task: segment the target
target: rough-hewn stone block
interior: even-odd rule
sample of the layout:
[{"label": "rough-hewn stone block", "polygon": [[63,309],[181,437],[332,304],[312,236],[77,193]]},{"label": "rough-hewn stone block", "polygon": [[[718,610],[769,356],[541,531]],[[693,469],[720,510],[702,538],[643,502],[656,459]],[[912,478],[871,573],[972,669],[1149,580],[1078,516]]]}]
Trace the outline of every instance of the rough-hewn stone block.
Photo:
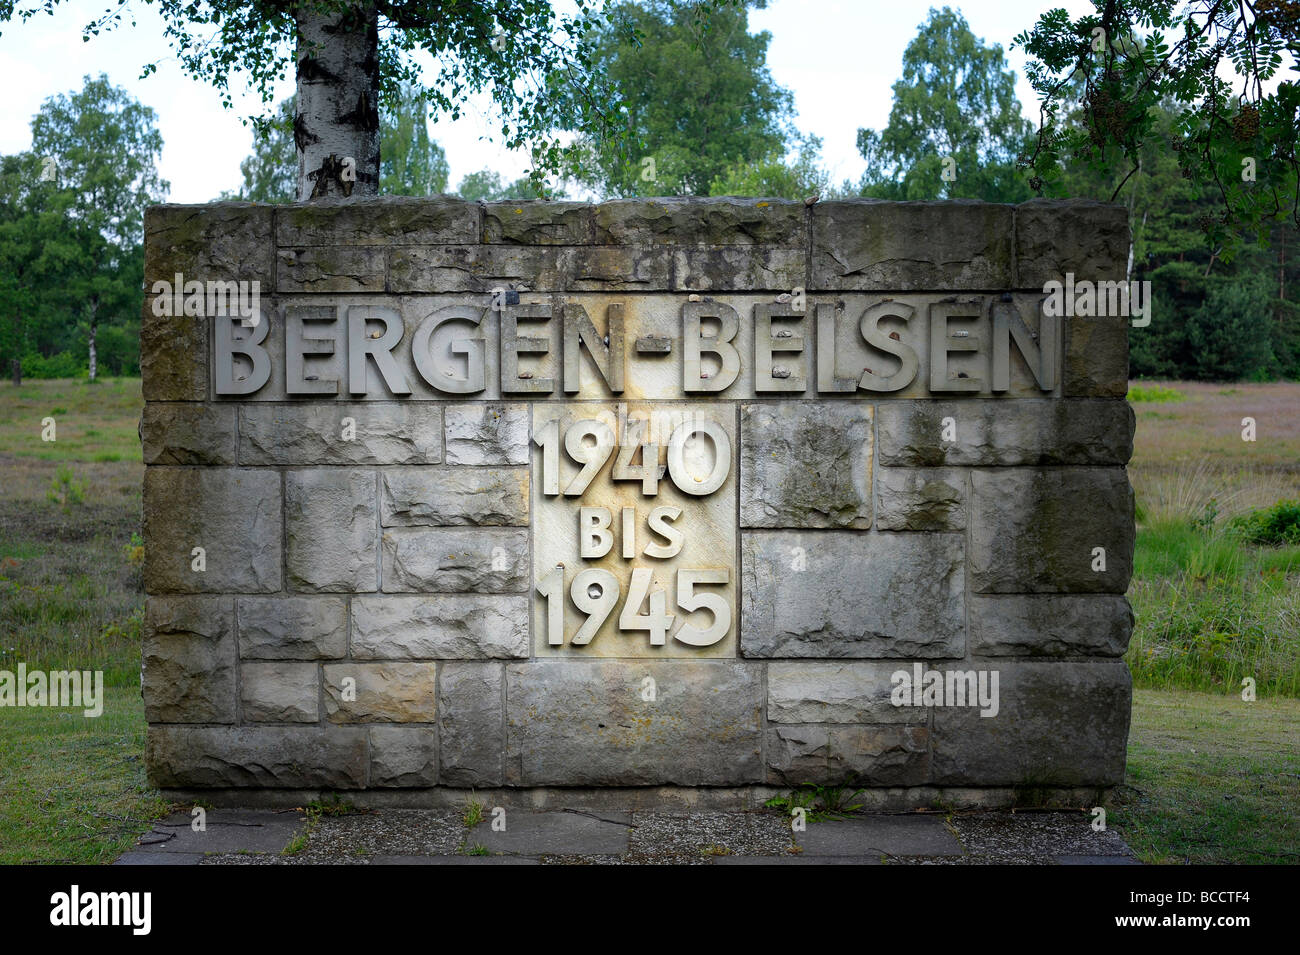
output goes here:
[{"label": "rough-hewn stone block", "polygon": [[151,299],[147,298],[143,309],[140,336],[140,363],[143,396],[146,401],[203,401],[208,393],[208,322],[206,318],[189,316],[161,317],[151,315]]},{"label": "rough-hewn stone block", "polygon": [[161,788],[209,788],[242,787],[360,789],[365,785],[367,761],[366,730],[361,727],[241,727],[151,726],[148,730],[146,760],[150,785]]},{"label": "rough-hewn stone block", "polygon": [[504,783],[505,728],[503,714],[502,665],[494,663],[470,663],[450,662],[442,665],[439,680],[439,704],[438,723],[441,742],[441,777],[443,784],[454,786],[498,786]]},{"label": "rough-hewn stone block", "polygon": [[665,291],[674,287],[674,252],[670,249],[651,249],[606,246],[602,247],[577,247],[566,250],[564,260],[567,277],[566,288],[573,291]]},{"label": "rough-hewn stone block", "polygon": [[1121,317],[1074,317],[1066,320],[1062,394],[1068,397],[1093,397],[1122,398],[1127,394],[1129,363],[1128,352],[1129,318]]},{"label": "rough-hewn stone block", "polygon": [[790,291],[797,287],[803,287],[806,279],[806,252],[802,249],[776,249],[744,245],[701,249],[682,249],[674,253],[674,288],[691,291],[730,291],[741,289]]},{"label": "rough-hewn stone block", "polygon": [[767,719],[774,723],[921,723],[928,721],[928,708],[913,706],[895,706],[890,698],[893,689],[892,674],[900,669],[898,662],[775,661],[768,664]]},{"label": "rough-hewn stone block", "polygon": [[753,531],[742,534],[742,653],[748,657],[953,657],[964,653],[964,602],[963,541],[955,534],[891,534],[848,531],[796,532]]},{"label": "rough-hewn stone block", "polygon": [[446,594],[442,595],[357,597],[353,600],[351,650],[353,659],[500,659],[528,657],[527,599],[521,595]]},{"label": "rough-hewn stone block", "polygon": [[[1122,400],[1064,401],[1058,399],[982,400],[971,399],[956,401],[887,401],[876,406],[879,463],[886,466],[919,467],[950,465],[1003,466],[1055,464],[1103,465],[1127,463],[1131,455],[1135,421],[1131,408]],[[955,436],[955,440],[945,440],[945,432]],[[952,431],[944,424],[951,417]]]},{"label": "rough-hewn stone block", "polygon": [[906,469],[878,468],[875,473],[877,494],[876,523],[879,530],[914,531],[961,531],[966,527],[966,479],[964,474],[951,469]]},{"label": "rough-hewn stone block", "polygon": [[978,661],[970,666],[995,669],[999,675],[999,708],[996,716],[982,717],[977,707],[935,707],[932,735],[932,782],[942,785],[967,786],[1027,785],[1108,786],[1123,782],[1131,700],[1131,681],[1127,665],[1122,660],[1087,662]]},{"label": "rough-hewn stone block", "polygon": [[1012,206],[965,200],[938,202],[888,202],[873,200],[819,202],[812,210],[812,290],[994,290],[1012,287]]},{"label": "rough-hewn stone block", "polygon": [[446,435],[446,462],[450,464],[471,465],[526,465],[529,461],[529,410],[526,404],[481,403],[448,405],[445,409]]},{"label": "rough-hewn stone block", "polygon": [[[1081,468],[1039,471],[1016,469],[972,471],[970,577],[976,593],[1047,593],[1052,592],[1125,593],[1130,579],[1135,535],[1133,492],[1123,468]],[[1095,549],[1104,548],[1104,570],[1092,568],[1101,559]]]},{"label": "rough-hewn stone block", "polygon": [[566,282],[566,258],[562,250],[557,248],[501,245],[396,247],[389,252],[389,285],[393,292],[449,293],[453,292],[486,293],[497,287],[517,290],[550,291],[564,289]]},{"label": "rough-hewn stone block", "polygon": [[232,465],[236,463],[237,441],[237,409],[233,407],[179,402],[178,403],[150,402],[146,403],[139,428],[145,465]]},{"label": "rough-hewn stone block", "polygon": [[241,202],[222,202],[199,205],[162,204],[148,207],[145,213],[145,281],[147,290],[157,281],[175,282],[175,273],[181,273],[186,281],[260,281],[262,294],[269,294],[273,283],[272,205]]},{"label": "rough-hewn stone block", "polygon": [[[507,664],[507,781],[513,785],[727,785],[760,782],[763,777],[760,755],[761,679],[755,665],[732,661],[684,661],[639,663],[566,661]],[[655,680],[655,700],[644,699],[645,677]]]},{"label": "rough-hewn stone block", "polygon": [[590,245],[595,239],[595,224],[594,207],[588,203],[521,200],[485,203],[483,207],[484,222],[483,241],[487,243],[548,246]]},{"label": "rough-hewn stone block", "polygon": [[299,590],[330,592],[363,592],[377,590],[377,524],[376,479],[374,471],[345,469],[313,469],[287,472],[285,478],[286,564],[290,585]]},{"label": "rough-hewn stone block", "polygon": [[1075,655],[1120,656],[1125,652],[1133,629],[1134,618],[1126,597],[1116,594],[1062,594],[1058,595],[971,597],[969,611],[971,653],[982,656],[1052,656]]},{"label": "rough-hewn stone block", "polygon": [[328,246],[286,249],[278,250],[278,292],[283,293],[337,293],[364,292],[381,293],[386,291],[386,262],[384,249]]},{"label": "rough-hewn stone block", "polygon": [[529,476],[527,468],[474,468],[442,467],[382,471],[382,526],[443,526],[466,525],[527,526],[529,522]]},{"label": "rough-hewn stone block", "polygon": [[311,660],[343,657],[347,651],[347,603],[342,597],[313,597],[240,597],[236,602],[240,655],[241,659]]},{"label": "rough-hewn stone block", "polygon": [[[275,592],[281,588],[281,495],[279,474],[251,469],[191,469],[154,466],[146,469],[144,484],[145,590],[150,593],[247,592]],[[201,572],[193,569],[195,547],[201,547],[206,569]]]},{"label": "rough-hewn stone block", "polygon": [[373,787],[394,788],[420,788],[438,784],[437,732],[433,727],[420,725],[408,727],[376,724],[369,728],[371,762],[370,766],[369,785]]},{"label": "rough-hewn stone block", "polygon": [[804,207],[801,202],[781,200],[751,200],[732,197],[705,198],[662,198],[614,200],[595,205],[596,241],[600,244],[639,246],[665,245],[694,246],[770,245],[790,248],[804,248]]},{"label": "rough-hewn stone block", "polygon": [[232,600],[228,597],[152,597],[147,598],[143,642],[143,663],[141,680],[146,720],[157,723],[235,723],[236,692]]},{"label": "rough-hewn stone block", "polygon": [[428,593],[520,593],[528,590],[528,533],[527,529],[449,528],[393,528],[383,533],[383,591],[387,593],[417,592]]},{"label": "rough-hewn stone block", "polygon": [[328,199],[277,207],[276,236],[278,246],[306,246],[332,244],[359,246],[373,246],[477,243],[480,237],[481,212],[478,204],[449,197],[412,198],[388,196],[368,199],[364,201]]},{"label": "rough-hewn stone block", "polygon": [[878,726],[814,725],[810,726],[774,726],[767,729],[767,783],[781,785],[805,785],[902,786],[923,784],[927,781],[929,762],[928,744],[929,732],[925,727],[892,725]]},{"label": "rough-hewn stone block", "polygon": [[316,663],[291,661],[242,663],[240,677],[243,720],[249,722],[293,722],[316,723],[319,718],[319,682]]},{"label": "rough-hewn stone block", "polygon": [[872,407],[855,403],[781,402],[744,404],[741,410],[741,462],[740,517],[742,526],[805,528],[824,527],[865,528],[871,525]]},{"label": "rough-hewn stone block", "polygon": [[432,723],[436,714],[436,664],[429,662],[345,664],[325,664],[323,668],[326,716],[333,723],[359,723],[380,722],[403,723]]},{"label": "rough-hewn stone block", "polygon": [[1048,281],[1064,281],[1066,273],[1073,273],[1076,280],[1121,280],[1125,278],[1130,235],[1127,211],[1122,205],[1091,200],[1030,200],[1015,207],[1015,221],[1018,288],[1040,288]]},{"label": "rough-hewn stone block", "polygon": [[245,404],[239,408],[239,453],[242,464],[303,466],[379,464],[394,465],[435,464],[442,461],[443,443],[442,406],[424,402],[397,404],[360,403],[352,404],[329,401],[310,404]]}]

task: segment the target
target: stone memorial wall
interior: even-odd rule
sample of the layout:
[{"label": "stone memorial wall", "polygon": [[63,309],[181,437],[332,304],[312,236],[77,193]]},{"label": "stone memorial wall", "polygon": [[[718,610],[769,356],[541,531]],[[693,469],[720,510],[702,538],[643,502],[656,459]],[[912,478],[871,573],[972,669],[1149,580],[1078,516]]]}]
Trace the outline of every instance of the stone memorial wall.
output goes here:
[{"label": "stone memorial wall", "polygon": [[174,793],[262,790],[268,801],[327,791],[366,790],[348,798],[417,804],[460,798],[470,788],[541,805],[556,796],[750,804],[803,783],[865,787],[867,805],[1007,804],[1027,787],[1078,801],[1122,780],[1130,709],[1128,588],[1135,531],[1127,470],[1135,421],[1126,401],[1128,319],[1045,308],[1046,284],[1122,280],[1129,243],[1124,209],[1094,202],[918,203],[669,199],[579,203],[385,199],[288,205],[156,206],[148,212],[142,342],[146,616],[143,681],[150,781]]}]

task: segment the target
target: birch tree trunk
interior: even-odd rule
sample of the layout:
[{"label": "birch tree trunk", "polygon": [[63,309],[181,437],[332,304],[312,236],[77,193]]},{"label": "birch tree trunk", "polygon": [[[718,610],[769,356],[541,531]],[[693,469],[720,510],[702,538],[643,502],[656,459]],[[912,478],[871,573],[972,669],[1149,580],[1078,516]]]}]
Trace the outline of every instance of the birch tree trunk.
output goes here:
[{"label": "birch tree trunk", "polygon": [[374,196],[378,191],[380,154],[378,102],[379,85],[377,8],[365,2],[325,17],[305,6],[295,13],[297,28],[297,109],[294,130],[298,159],[298,201],[329,196],[354,197]]},{"label": "birch tree trunk", "polygon": [[97,353],[96,349],[97,327],[97,310],[98,302],[96,297],[91,300],[89,309],[90,313],[89,320],[88,351],[88,377],[91,382],[96,381],[97,371]]}]

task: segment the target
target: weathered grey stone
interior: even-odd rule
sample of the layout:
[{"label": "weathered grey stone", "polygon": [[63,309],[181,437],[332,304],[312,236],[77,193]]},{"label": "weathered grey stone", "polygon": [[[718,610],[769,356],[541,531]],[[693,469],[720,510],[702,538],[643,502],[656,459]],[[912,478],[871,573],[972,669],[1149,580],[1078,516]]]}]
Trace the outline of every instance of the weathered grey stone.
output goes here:
[{"label": "weathered grey stone", "polygon": [[[437,404],[424,402],[343,404],[331,401],[309,404],[245,404],[239,407],[239,451],[241,463],[264,465],[318,465],[377,464],[394,465],[435,464],[441,462],[443,453],[442,408]],[[344,438],[345,419],[351,419],[350,438]]]},{"label": "weathered grey stone", "polygon": [[1066,595],[984,597],[971,596],[969,608],[970,644],[972,654],[987,656],[1051,656],[1076,655],[1120,656],[1125,652],[1133,629],[1134,617],[1126,597],[1116,594],[1070,594]]},{"label": "weathered grey stone", "polygon": [[614,200],[595,205],[596,239],[598,244],[633,246],[673,245],[680,246],[712,246],[767,245],[800,249],[804,247],[804,205],[797,201],[716,197],[712,198],[663,198]]},{"label": "weathered grey stone", "polygon": [[147,739],[146,760],[150,785],[161,788],[211,788],[240,787],[361,789],[366,784],[366,730],[360,727],[241,727],[150,726]]},{"label": "weathered grey stone", "polygon": [[1131,679],[1123,660],[1087,662],[977,661],[974,666],[994,669],[999,673],[999,708],[996,716],[982,717],[977,707],[936,707],[932,721],[932,782],[941,785],[981,786],[1010,785],[1110,786],[1123,782],[1131,703]]},{"label": "weathered grey stone", "polygon": [[529,526],[529,473],[527,468],[475,468],[442,467],[382,471],[382,526],[429,526],[484,525]]},{"label": "weathered grey stone", "polygon": [[147,599],[143,641],[143,663],[141,680],[146,719],[152,723],[235,723],[236,692],[232,602],[230,597],[166,597],[152,596]]},{"label": "weathered grey stone", "polygon": [[[507,665],[507,782],[512,785],[725,785],[760,782],[763,776],[760,754],[761,679],[757,666],[736,661],[600,662],[557,660]],[[644,699],[647,675],[654,680],[654,701]]]},{"label": "weathered grey stone", "polygon": [[1128,352],[1129,318],[1121,317],[1072,317],[1065,320],[1065,347],[1062,392],[1066,397],[1093,397],[1122,398],[1127,394],[1129,365]]},{"label": "weathered grey stone", "polygon": [[740,508],[741,527],[824,527],[867,528],[871,523],[872,407],[855,403],[795,402],[742,404],[740,466],[741,471]]},{"label": "weathered grey stone", "polygon": [[816,725],[812,726],[778,726],[767,728],[767,783],[781,785],[805,785],[903,786],[924,784],[927,780],[929,764],[928,742],[929,732],[926,727],[893,725],[881,726]]},{"label": "weathered grey stone", "polygon": [[441,744],[441,776],[444,786],[497,786],[504,784],[503,761],[505,750],[505,731],[503,715],[502,665],[493,663],[467,663],[454,662],[442,664],[439,680],[439,704],[438,721]]},{"label": "weathered grey stone", "polygon": [[432,726],[396,726],[375,724],[369,728],[371,757],[369,783],[370,787],[397,788],[412,788],[434,786],[438,781],[437,732]]},{"label": "weathered grey stone", "polygon": [[147,296],[142,311],[140,335],[140,364],[143,398],[147,401],[203,401],[208,395],[208,322],[207,318],[190,316],[160,317],[152,314],[152,297]]},{"label": "weathered grey stone", "polygon": [[429,662],[360,663],[343,663],[325,664],[323,668],[326,716],[333,723],[361,723],[380,722],[403,723],[432,723],[436,715],[436,664]]},{"label": "weathered grey stone", "polygon": [[1130,235],[1127,210],[1122,205],[1091,200],[1030,200],[1015,207],[1015,221],[1018,288],[1040,288],[1048,281],[1064,281],[1066,273],[1073,273],[1076,281],[1121,280],[1125,278]]},{"label": "weathered grey stone", "polygon": [[679,249],[674,254],[674,289],[709,291],[731,291],[739,289],[790,291],[797,287],[803,287],[806,277],[806,252],[802,249],[784,249],[744,245],[699,249]]},{"label": "weathered grey stone", "polygon": [[375,246],[477,243],[480,239],[481,213],[478,204],[450,197],[409,198],[388,196],[354,200],[328,199],[277,207],[276,236],[278,246],[306,246],[331,244],[361,246]]},{"label": "weathered grey stone", "polygon": [[[281,496],[279,475],[269,471],[227,468],[194,469],[152,466],[146,469],[143,496],[145,551],[144,583],[148,593],[223,592],[275,592],[281,589]],[[200,572],[192,569],[195,547],[203,547],[206,570]]]},{"label": "weathered grey stone", "polygon": [[[909,467],[956,465],[1125,464],[1131,456],[1135,419],[1126,402],[1109,400],[1065,401],[1057,399],[969,400],[954,401],[885,401],[876,406],[878,457],[881,465]],[[956,441],[944,441],[945,418],[953,419]]]},{"label": "weathered grey stone", "polygon": [[395,247],[389,253],[389,287],[394,293],[413,292],[438,293],[463,292],[484,293],[498,287],[522,290],[545,291],[562,290],[565,286],[566,273],[564,252],[559,248],[503,245],[473,245],[465,246]]},{"label": "weathered grey stone", "polygon": [[961,531],[966,527],[966,479],[962,473],[949,469],[895,469],[877,468],[876,473],[877,507],[876,514],[877,527],[882,530],[915,531]]},{"label": "weathered grey stone", "polygon": [[479,403],[447,405],[445,409],[446,439],[446,462],[450,464],[471,465],[526,465],[529,461],[529,407],[523,404]]},{"label": "weathered grey stone", "polygon": [[811,288],[821,290],[989,290],[1012,287],[1012,246],[1013,207],[970,200],[935,202],[885,202],[874,199],[821,202],[812,209]]},{"label": "weathered grey stone", "polygon": [[528,591],[529,534],[525,529],[445,528],[393,528],[383,533],[383,591],[387,593],[419,592],[438,593],[521,593]]},{"label": "weathered grey stone", "polygon": [[[969,567],[973,589],[979,593],[1043,593],[1054,592],[1125,593],[1131,574],[1135,533],[1133,492],[1123,468],[1079,468],[1041,471],[1013,469],[972,471],[971,529]],[[1093,571],[1097,547],[1104,548],[1105,570]]]},{"label": "weathered grey stone", "polygon": [[319,682],[316,664],[311,662],[275,661],[242,664],[240,677],[243,721],[252,722],[317,722],[319,718]]},{"label": "weathered grey stone", "polygon": [[287,472],[285,477],[286,565],[290,584],[298,590],[331,592],[364,592],[377,590],[377,530],[376,477],[373,471],[345,469],[314,469]]},{"label": "weathered grey stone", "polygon": [[840,532],[753,531],[742,534],[742,653],[748,657],[960,657],[964,651],[964,605],[963,540],[956,534],[903,534]]},{"label": "weathered grey stone", "polygon": [[303,247],[278,250],[278,291],[282,293],[363,292],[381,293],[386,291],[385,251],[381,248],[364,248],[333,246]]},{"label": "weathered grey stone", "polygon": [[664,291],[674,288],[674,251],[668,248],[634,248],[614,246],[576,247],[565,250],[563,258],[567,289],[574,291]]},{"label": "weathered grey stone", "polygon": [[270,293],[274,274],[271,230],[273,209],[272,205],[241,202],[221,202],[196,205],[162,204],[148,207],[144,213],[145,253],[144,275],[147,290],[151,290],[154,282],[165,281],[174,285],[176,273],[182,273],[184,281],[260,281],[263,295]]},{"label": "weathered grey stone", "polygon": [[517,200],[513,201],[485,203],[483,207],[484,223],[483,239],[484,243],[553,246],[590,245],[595,239],[594,207],[590,203],[554,201]]},{"label": "weathered grey stone", "polygon": [[901,668],[897,662],[775,661],[768,665],[767,718],[772,723],[924,723],[928,720],[928,707],[895,706],[890,698],[894,685],[891,676]]},{"label": "weathered grey stone", "polygon": [[241,659],[311,660],[343,657],[347,651],[347,603],[342,597],[313,597],[241,597],[236,600],[240,655]]},{"label": "weathered grey stone", "polygon": [[237,412],[236,407],[182,402],[172,403],[148,402],[144,408],[139,429],[145,465],[232,465],[236,463],[237,439]]},{"label": "weathered grey stone", "polygon": [[527,614],[528,600],[522,595],[436,594],[413,597],[395,596],[357,597],[353,599],[351,651],[353,659],[492,659],[525,658],[529,655]]}]

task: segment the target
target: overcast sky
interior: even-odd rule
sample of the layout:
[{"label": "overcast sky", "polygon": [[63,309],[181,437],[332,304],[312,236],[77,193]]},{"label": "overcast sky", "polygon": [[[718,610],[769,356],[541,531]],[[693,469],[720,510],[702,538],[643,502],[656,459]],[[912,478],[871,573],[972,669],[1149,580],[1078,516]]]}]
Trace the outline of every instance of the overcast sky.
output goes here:
[{"label": "overcast sky", "polygon": [[[250,152],[251,133],[239,120],[258,108],[256,97],[248,96],[232,110],[223,109],[216,90],[183,74],[163,38],[160,16],[141,0],[129,0],[136,21],[82,43],[81,28],[116,0],[66,0],[52,16],[38,15],[24,24],[6,23],[0,36],[0,73],[6,95],[0,98],[0,153],[9,154],[30,148],[30,120],[47,97],[80,89],[83,75],[103,73],[156,112],[164,143],[160,174],[171,183],[171,202],[205,203],[240,184],[239,162]],[[771,0],[767,9],[750,13],[750,29],[771,31],[768,64],[776,81],[794,93],[799,129],[823,138],[823,158],[835,181],[860,176],[864,166],[854,146],[858,127],[882,128],[888,121],[892,83],[900,77],[902,52],[933,4],[908,0]],[[1036,102],[1023,74],[1023,55],[1009,49],[1011,39],[1049,6],[1064,6],[1075,16],[1091,6],[1082,0],[971,0],[958,4],[976,34],[987,43],[1001,43],[1018,78],[1018,93],[1028,118],[1037,120]],[[453,188],[466,173],[490,167],[510,180],[527,168],[527,156],[511,154],[491,140],[481,104],[471,106],[459,121],[435,121],[430,131],[447,153]],[[142,64],[159,58],[157,74],[138,80]],[[292,94],[293,77],[286,77],[276,99]]]}]

